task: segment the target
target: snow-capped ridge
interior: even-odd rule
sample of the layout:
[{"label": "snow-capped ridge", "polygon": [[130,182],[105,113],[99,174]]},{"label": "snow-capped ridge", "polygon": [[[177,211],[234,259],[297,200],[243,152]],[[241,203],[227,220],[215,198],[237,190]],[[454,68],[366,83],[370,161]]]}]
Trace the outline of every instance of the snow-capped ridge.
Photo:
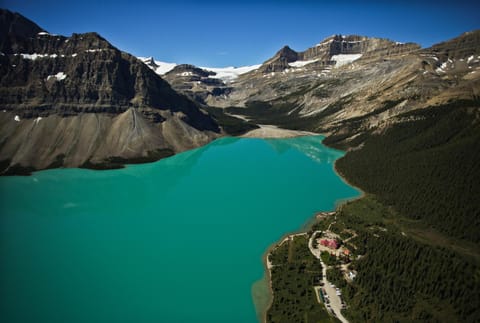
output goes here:
[{"label": "snow-capped ridge", "polygon": [[152,57],[136,57],[139,59],[150,68],[157,74],[161,76],[162,76],[170,71],[178,65],[179,64],[159,61],[156,60]]},{"label": "snow-capped ridge", "polygon": [[213,78],[217,78],[221,79],[226,82],[232,81],[239,77],[241,75],[253,71],[257,69],[262,65],[260,64],[256,65],[237,67],[233,67],[233,66],[221,68],[201,67],[202,69],[216,73],[217,74],[209,77]]},{"label": "snow-capped ridge", "polygon": [[[202,69],[213,72],[216,74],[209,77],[213,78],[217,78],[222,80],[226,82],[232,81],[237,78],[241,75],[257,69],[262,65],[260,64],[256,65],[237,67],[232,66],[219,68],[215,67],[199,67]],[[174,69],[174,68],[180,64],[175,63],[171,63],[159,61],[156,60],[152,57],[136,57],[139,59],[150,68],[158,75],[162,76]]]}]

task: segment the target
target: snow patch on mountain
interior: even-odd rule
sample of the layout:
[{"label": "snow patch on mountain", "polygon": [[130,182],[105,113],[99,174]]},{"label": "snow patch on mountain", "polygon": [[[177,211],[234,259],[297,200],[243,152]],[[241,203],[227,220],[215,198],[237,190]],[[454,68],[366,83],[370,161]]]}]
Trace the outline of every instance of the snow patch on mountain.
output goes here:
[{"label": "snow patch on mountain", "polygon": [[[260,64],[258,65],[247,66],[239,67],[226,67],[222,68],[208,67],[199,67],[202,69],[216,73],[216,75],[209,76],[212,78],[216,78],[221,79],[226,82],[232,81],[237,78],[241,75],[257,69],[262,65]],[[138,57],[140,60],[153,70],[159,75],[162,76],[170,71],[179,64],[173,63],[169,63],[155,60],[151,57]],[[181,76],[187,76],[186,74]]]},{"label": "snow patch on mountain", "polygon": [[64,80],[67,76],[64,72],[60,72],[54,75],[48,75],[47,77],[47,81],[53,78],[55,78],[57,82],[58,81]]},{"label": "snow patch on mountain", "polygon": [[56,34],[51,34],[47,32],[44,31],[42,32],[37,33],[38,36],[46,36],[56,37],[60,36]]},{"label": "snow patch on mountain", "polygon": [[153,57],[138,57],[138,60],[139,59],[149,67],[157,74],[161,76],[167,73],[177,66],[177,64],[175,63],[171,63],[154,60]]},{"label": "snow patch on mountain", "polygon": [[338,55],[333,55],[331,58],[331,60],[336,62],[335,67],[339,67],[350,63],[358,59],[363,55],[361,54],[340,54]]},{"label": "snow patch on mountain", "polygon": [[256,65],[239,67],[229,67],[219,68],[201,67],[201,68],[215,73],[217,74],[209,77],[213,78],[216,78],[221,79],[226,82],[229,82],[234,80],[240,76],[240,75],[253,71],[257,69],[262,65],[260,64]]},{"label": "snow patch on mountain", "polygon": [[55,58],[59,56],[56,54],[39,54],[35,53],[31,54],[25,54],[21,53],[23,54],[14,54],[15,56],[19,55],[24,59],[35,60],[38,58],[48,58],[46,57]]},{"label": "snow patch on mountain", "polygon": [[[333,42],[333,38],[331,38],[326,40],[325,40],[315,45],[315,47],[322,46],[326,44],[332,43]],[[333,37],[332,35],[331,37]]]},{"label": "snow patch on mountain", "polygon": [[318,59],[314,59],[314,60],[301,61],[297,61],[289,63],[289,66],[294,67],[302,67],[304,66],[315,62],[319,60]]}]

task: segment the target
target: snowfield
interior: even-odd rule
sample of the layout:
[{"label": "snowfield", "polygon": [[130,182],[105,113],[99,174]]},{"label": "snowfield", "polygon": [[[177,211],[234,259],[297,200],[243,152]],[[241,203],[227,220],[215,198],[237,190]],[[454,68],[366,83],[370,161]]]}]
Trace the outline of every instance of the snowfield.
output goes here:
[{"label": "snowfield", "polygon": [[[260,64],[256,65],[239,67],[226,67],[222,68],[208,67],[199,67],[202,69],[216,73],[217,74],[209,77],[216,78],[221,79],[226,82],[232,81],[237,78],[241,75],[257,69],[262,65]],[[159,61],[155,60],[151,57],[137,57],[159,75],[163,76],[177,66],[179,64]],[[148,64],[152,61],[158,66],[156,68]]]},{"label": "snowfield", "polygon": [[294,67],[302,67],[304,66],[315,62],[319,60],[317,59],[313,59],[315,60],[300,61],[296,61],[288,64],[289,66]]},{"label": "snowfield", "polygon": [[257,69],[262,65],[260,64],[256,65],[239,67],[228,67],[220,68],[200,67],[203,69],[217,73],[215,75],[209,77],[213,78],[217,78],[221,79],[226,82],[230,82],[234,80],[240,76],[241,75],[252,71]]},{"label": "snowfield", "polygon": [[[143,62],[149,67],[157,74],[162,76],[163,75],[167,73],[177,66],[179,64],[159,61],[155,60],[151,57],[136,57],[139,59]],[[157,67],[154,67],[147,64],[151,61],[153,61]]]},{"label": "snowfield", "polygon": [[339,67],[350,63],[358,59],[363,55],[361,54],[340,54],[338,55],[333,55],[331,58],[332,61],[336,61],[335,67]]}]

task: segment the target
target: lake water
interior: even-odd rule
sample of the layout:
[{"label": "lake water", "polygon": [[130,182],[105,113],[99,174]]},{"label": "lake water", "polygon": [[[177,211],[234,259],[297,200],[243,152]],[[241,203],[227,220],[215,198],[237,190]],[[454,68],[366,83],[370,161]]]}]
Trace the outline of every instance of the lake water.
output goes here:
[{"label": "lake water", "polygon": [[252,285],[264,275],[262,256],[268,247],[289,232],[299,230],[317,211],[331,210],[339,200],[358,196],[358,191],[347,185],[335,174],[332,163],[344,153],[321,146],[321,136],[271,140],[224,138],[205,146],[154,163],[129,166],[121,170],[98,171],[75,169],[60,169],[37,172],[28,177],[0,177],[0,317],[3,322],[257,322],[252,297]]}]

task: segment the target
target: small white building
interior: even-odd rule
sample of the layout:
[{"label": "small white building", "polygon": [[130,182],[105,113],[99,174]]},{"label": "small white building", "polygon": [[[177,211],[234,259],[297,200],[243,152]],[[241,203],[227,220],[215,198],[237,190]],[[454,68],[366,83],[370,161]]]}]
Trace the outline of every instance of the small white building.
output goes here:
[{"label": "small white building", "polygon": [[353,271],[349,271],[348,274],[349,279],[353,281],[357,274]]}]

